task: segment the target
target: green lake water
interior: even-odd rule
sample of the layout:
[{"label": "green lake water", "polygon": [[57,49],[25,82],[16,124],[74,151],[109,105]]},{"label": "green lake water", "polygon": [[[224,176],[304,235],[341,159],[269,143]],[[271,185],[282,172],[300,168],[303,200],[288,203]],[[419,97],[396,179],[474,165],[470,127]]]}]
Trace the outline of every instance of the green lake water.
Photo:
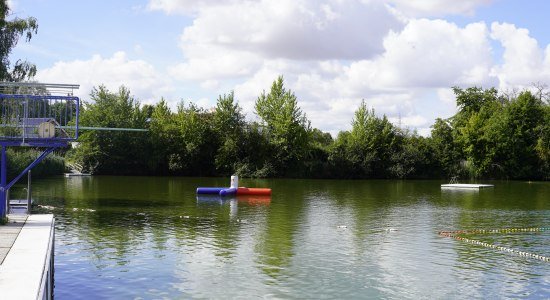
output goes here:
[{"label": "green lake water", "polygon": [[[250,197],[221,199],[217,197],[196,198],[195,191],[198,186],[228,186],[229,178],[135,177],[100,177],[76,178],[58,177],[33,181],[34,201],[56,215],[55,268],[55,299],[178,299],[201,298],[226,299],[305,299],[451,299],[550,298],[550,263],[440,236],[438,231],[449,230],[520,228],[550,228],[550,182],[491,182],[496,187],[475,191],[447,191],[440,188],[441,181],[342,181],[320,180],[241,180],[240,185],[251,187],[271,187],[274,193],[270,198]],[[468,238],[544,256],[550,256],[550,231],[514,232],[470,235]],[[24,192],[20,185],[12,190],[12,198],[20,197]]]}]

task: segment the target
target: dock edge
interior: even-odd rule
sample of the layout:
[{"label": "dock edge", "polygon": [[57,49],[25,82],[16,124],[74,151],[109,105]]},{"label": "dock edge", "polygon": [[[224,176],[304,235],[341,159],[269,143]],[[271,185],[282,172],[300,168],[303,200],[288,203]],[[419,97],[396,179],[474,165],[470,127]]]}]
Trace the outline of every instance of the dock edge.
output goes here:
[{"label": "dock edge", "polygon": [[0,268],[0,289],[4,298],[8,299],[53,299],[54,285],[54,268],[55,218],[51,213],[46,215],[30,215],[13,244]]}]

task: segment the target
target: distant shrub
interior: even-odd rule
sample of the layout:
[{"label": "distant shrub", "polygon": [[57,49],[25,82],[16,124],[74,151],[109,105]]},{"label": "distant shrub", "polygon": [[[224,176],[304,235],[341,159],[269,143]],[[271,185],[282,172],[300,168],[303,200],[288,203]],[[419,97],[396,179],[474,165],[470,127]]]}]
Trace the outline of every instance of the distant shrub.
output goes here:
[{"label": "distant shrub", "polygon": [[[41,153],[40,151],[33,149],[7,149],[8,166],[8,177],[13,178],[19,174],[23,170],[37,158]],[[65,170],[65,165],[64,158],[55,154],[49,154],[46,158],[32,169],[33,177],[44,177],[46,176],[63,174]]]}]

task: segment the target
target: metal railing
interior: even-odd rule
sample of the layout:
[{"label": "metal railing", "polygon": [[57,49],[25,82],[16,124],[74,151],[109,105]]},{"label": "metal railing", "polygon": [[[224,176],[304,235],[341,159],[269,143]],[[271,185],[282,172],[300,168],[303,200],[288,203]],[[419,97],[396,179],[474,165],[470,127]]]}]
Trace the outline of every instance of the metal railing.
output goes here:
[{"label": "metal railing", "polygon": [[78,115],[80,102],[78,97],[73,96],[73,90],[79,87],[77,85],[26,83],[0,83],[0,140],[22,140],[23,144],[27,140],[41,140],[64,141],[73,140],[78,137]]}]

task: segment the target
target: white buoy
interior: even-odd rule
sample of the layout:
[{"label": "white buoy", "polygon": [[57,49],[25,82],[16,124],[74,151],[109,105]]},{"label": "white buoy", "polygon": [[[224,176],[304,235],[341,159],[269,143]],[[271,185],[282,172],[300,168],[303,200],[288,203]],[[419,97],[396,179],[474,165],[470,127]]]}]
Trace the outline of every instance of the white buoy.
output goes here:
[{"label": "white buoy", "polygon": [[231,179],[230,186],[232,188],[238,188],[238,177],[237,175],[233,175],[232,177],[231,175]]}]

